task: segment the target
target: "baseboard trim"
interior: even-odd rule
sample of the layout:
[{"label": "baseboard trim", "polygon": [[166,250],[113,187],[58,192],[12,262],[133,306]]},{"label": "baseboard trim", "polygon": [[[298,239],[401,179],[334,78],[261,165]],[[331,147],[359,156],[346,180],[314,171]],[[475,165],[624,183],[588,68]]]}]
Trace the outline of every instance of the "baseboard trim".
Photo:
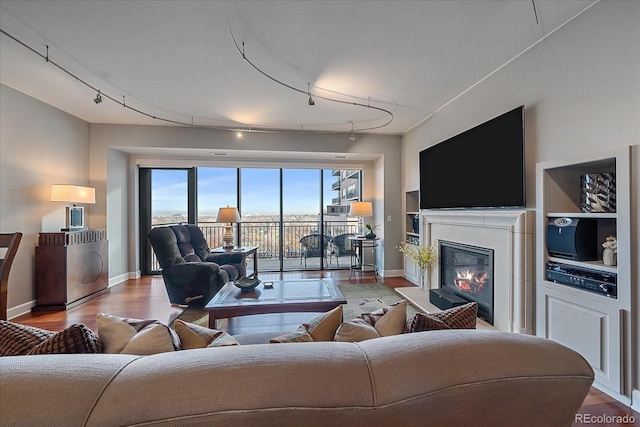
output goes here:
[{"label": "baseboard trim", "polygon": [[595,381],[594,381],[592,385],[595,388],[601,391],[611,397],[617,400],[627,406],[632,407],[632,401],[630,397],[626,396],[614,391],[603,385]]},{"label": "baseboard trim", "polygon": [[34,300],[22,304],[11,308],[7,310],[7,316],[8,320],[10,320],[17,317],[30,312],[32,308],[36,305]]},{"label": "baseboard trim", "polygon": [[404,270],[381,270],[381,271],[380,275],[383,277],[402,277],[404,274]]},{"label": "baseboard trim", "polygon": [[137,279],[141,277],[140,272],[141,271],[133,271],[135,272],[130,272],[124,273],[120,275],[112,277],[109,280],[109,285],[107,286],[111,287],[127,281],[128,280],[133,279]]}]

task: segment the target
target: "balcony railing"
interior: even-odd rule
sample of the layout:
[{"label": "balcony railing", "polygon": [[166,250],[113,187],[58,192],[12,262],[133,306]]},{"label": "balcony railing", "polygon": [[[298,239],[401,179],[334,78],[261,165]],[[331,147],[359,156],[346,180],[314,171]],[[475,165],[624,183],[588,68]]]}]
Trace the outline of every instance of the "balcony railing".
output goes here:
[{"label": "balcony railing", "polygon": [[[281,223],[277,221],[244,221],[233,226],[233,235],[236,246],[259,246],[258,255],[259,271],[280,271],[280,258],[282,258],[283,270],[304,269],[301,260],[302,253],[299,239],[307,235],[321,233],[319,221],[288,221]],[[332,220],[324,222],[323,233],[331,238],[344,233],[357,233],[357,218],[336,221]],[[224,224],[205,222],[198,223],[210,248],[223,246]],[[350,264],[348,259],[331,260],[329,256],[325,260],[325,268],[348,268]],[[320,258],[307,259],[307,269],[320,269]],[[152,271],[159,271],[160,269],[154,254],[152,254]],[[164,224],[154,224],[153,227],[178,224],[162,223]]]}]

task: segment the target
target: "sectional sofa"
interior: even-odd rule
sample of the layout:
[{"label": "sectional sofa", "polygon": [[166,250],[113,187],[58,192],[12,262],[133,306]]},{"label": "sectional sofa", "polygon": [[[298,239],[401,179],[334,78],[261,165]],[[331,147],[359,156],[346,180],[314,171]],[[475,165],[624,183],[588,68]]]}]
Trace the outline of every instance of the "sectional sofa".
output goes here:
[{"label": "sectional sofa", "polygon": [[552,341],[534,336],[482,330],[441,330],[389,336],[355,343],[339,342],[322,342],[239,345],[168,352],[145,356],[118,354],[79,354],[0,357],[0,426],[127,426],[138,425],[187,426],[357,426],[380,425],[413,426],[570,426],[593,381],[593,371],[587,362],[577,353]]}]

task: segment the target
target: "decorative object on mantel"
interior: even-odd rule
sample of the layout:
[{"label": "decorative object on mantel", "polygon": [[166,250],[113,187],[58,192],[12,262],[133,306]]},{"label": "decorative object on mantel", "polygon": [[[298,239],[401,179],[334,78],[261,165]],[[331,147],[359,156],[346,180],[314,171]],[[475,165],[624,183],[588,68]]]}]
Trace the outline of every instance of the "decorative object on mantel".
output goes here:
[{"label": "decorative object on mantel", "polygon": [[378,236],[373,232],[378,229],[379,229],[380,225],[378,224],[372,224],[368,223],[364,225],[366,226],[364,227],[369,231],[363,236],[367,239],[374,239]]},{"label": "decorative object on mantel", "polygon": [[604,247],[603,254],[603,261],[604,265],[613,266],[617,265],[617,240],[615,235],[611,235],[606,237],[605,241],[602,245],[603,249]]},{"label": "decorative object on mantel", "polygon": [[[431,246],[413,245],[403,242],[397,248],[403,253],[406,258],[410,258],[418,267],[420,271],[419,277],[420,287],[423,291],[428,291],[430,287],[429,283],[431,267],[438,261],[438,249],[437,242],[434,242]],[[427,279],[425,282],[425,271],[427,274]]]},{"label": "decorative object on mantel", "polygon": [[88,229],[84,225],[84,207],[77,206],[78,203],[89,204],[95,204],[95,189],[91,187],[72,185],[67,185],[53,184],[51,192],[51,202],[65,202],[73,204],[66,207],[66,228],[61,229],[61,231],[83,231]]},{"label": "decorative object on mantel", "polygon": [[599,212],[616,213],[616,174],[612,172],[605,172],[607,173],[589,174],[581,175],[580,179],[581,183],[581,210],[586,213],[595,212]]},{"label": "decorative object on mantel", "polygon": [[228,207],[220,207],[216,219],[216,223],[225,223],[225,232],[223,238],[224,243],[223,248],[226,249],[234,249],[234,237],[232,233],[232,223],[237,223],[242,222],[238,211],[236,207]]}]

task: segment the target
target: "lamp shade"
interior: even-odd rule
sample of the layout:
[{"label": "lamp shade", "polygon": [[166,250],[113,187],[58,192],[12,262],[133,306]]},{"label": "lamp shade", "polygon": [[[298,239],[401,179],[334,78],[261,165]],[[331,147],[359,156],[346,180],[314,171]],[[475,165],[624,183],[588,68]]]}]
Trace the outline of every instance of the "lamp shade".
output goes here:
[{"label": "lamp shade", "polygon": [[74,203],[95,204],[95,188],[82,186],[70,185],[65,185],[53,184],[51,192],[51,201]]},{"label": "lamp shade", "polygon": [[352,202],[350,206],[350,216],[373,216],[372,207],[372,202]]},{"label": "lamp shade", "polygon": [[242,222],[238,211],[236,207],[232,207],[226,206],[228,207],[220,207],[216,219],[216,223],[235,223]]}]

